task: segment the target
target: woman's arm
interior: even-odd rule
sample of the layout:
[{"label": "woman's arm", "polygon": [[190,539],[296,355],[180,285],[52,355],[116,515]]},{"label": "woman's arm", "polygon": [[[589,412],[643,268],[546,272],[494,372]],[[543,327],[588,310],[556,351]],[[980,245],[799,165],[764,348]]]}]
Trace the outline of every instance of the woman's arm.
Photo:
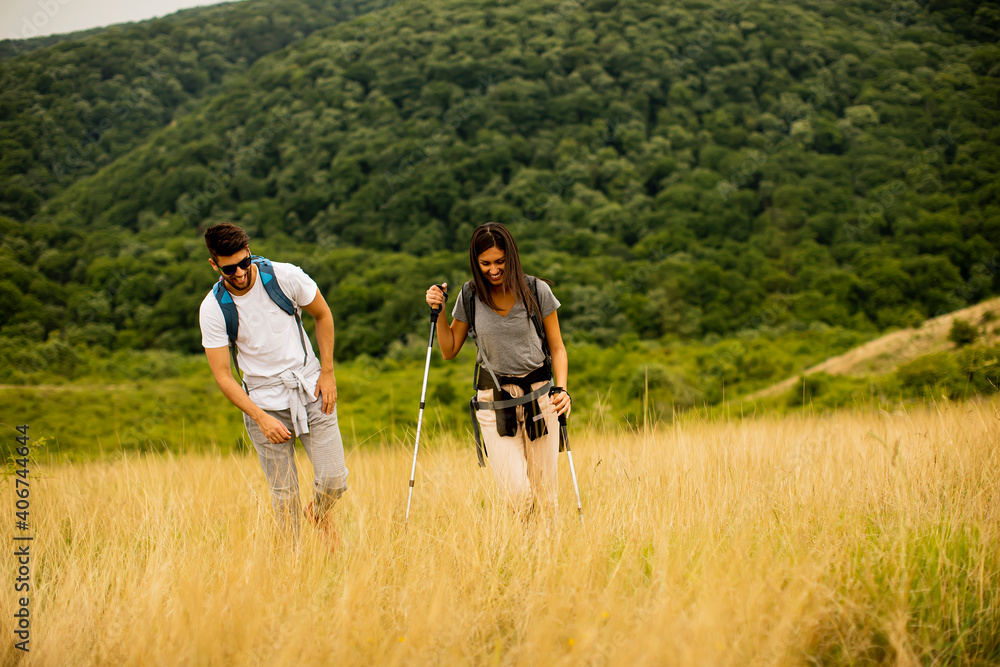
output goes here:
[{"label": "woman's arm", "polygon": [[[460,351],[466,339],[469,328],[468,324],[455,318],[449,326],[447,319],[447,315],[444,311],[445,303],[445,295],[437,285],[433,285],[426,292],[426,302],[433,308],[439,306],[442,310],[437,320],[437,338],[444,360],[453,359]],[[447,283],[443,285],[447,290]]]},{"label": "woman's arm", "polygon": [[[562,339],[558,319],[557,312],[553,310],[543,321],[547,341],[552,360],[553,379],[554,385],[568,390],[567,384],[568,376],[568,358],[566,349]],[[571,409],[571,403],[568,393],[563,392],[552,395],[552,405],[558,414],[569,414]]]}]

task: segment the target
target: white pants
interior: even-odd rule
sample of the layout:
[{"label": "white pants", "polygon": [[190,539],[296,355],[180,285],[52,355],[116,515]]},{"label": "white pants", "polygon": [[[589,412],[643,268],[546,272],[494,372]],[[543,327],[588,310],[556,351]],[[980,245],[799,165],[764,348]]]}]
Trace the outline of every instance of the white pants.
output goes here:
[{"label": "white pants", "polygon": [[[502,494],[516,511],[528,511],[534,502],[540,509],[554,510],[557,503],[557,465],[559,446],[559,426],[558,417],[551,405],[548,395],[538,397],[538,403],[549,433],[532,441],[528,439],[524,426],[524,406],[516,406],[518,426],[515,436],[499,436],[496,427],[496,413],[492,410],[476,410],[489,462]],[[477,401],[493,401],[493,389],[478,390]],[[514,397],[523,396],[525,392],[516,385],[502,385]],[[532,391],[544,385],[543,381],[532,384]]]}]

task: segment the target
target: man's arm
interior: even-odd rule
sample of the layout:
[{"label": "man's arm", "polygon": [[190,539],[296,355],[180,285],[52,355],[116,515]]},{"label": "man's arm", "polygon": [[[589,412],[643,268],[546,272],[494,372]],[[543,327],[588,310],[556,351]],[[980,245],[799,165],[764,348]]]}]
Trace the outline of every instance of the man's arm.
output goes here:
[{"label": "man's arm", "polygon": [[315,328],[321,366],[321,371],[316,390],[316,396],[322,395],[322,409],[325,414],[329,414],[333,412],[337,399],[337,391],[333,360],[334,338],[334,325],[332,313],[321,292],[317,289],[314,299],[307,305],[302,308],[315,319]]},{"label": "man's arm", "polygon": [[230,366],[230,355],[228,346],[217,348],[205,348],[206,353],[214,378],[223,394],[237,407],[253,419],[269,441],[276,444],[287,441],[292,435],[287,428],[277,419],[268,414],[253,402],[233,376]]}]

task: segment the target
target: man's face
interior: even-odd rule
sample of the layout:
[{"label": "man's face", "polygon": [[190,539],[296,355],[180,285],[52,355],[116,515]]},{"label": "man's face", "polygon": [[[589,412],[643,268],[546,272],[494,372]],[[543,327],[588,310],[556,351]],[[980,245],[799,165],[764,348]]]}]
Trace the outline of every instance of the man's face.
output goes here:
[{"label": "man's face", "polygon": [[252,274],[252,266],[248,262],[250,255],[250,247],[246,246],[236,254],[227,256],[218,256],[215,261],[209,260],[213,267],[221,273],[226,283],[236,291],[242,291],[249,287]]}]

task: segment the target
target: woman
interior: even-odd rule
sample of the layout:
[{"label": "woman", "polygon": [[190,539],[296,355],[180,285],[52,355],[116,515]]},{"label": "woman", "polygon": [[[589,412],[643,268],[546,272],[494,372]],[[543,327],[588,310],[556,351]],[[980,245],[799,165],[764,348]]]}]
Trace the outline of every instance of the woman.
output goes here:
[{"label": "woman", "polygon": [[[523,274],[515,240],[502,224],[490,222],[475,229],[470,244],[470,259],[473,278],[457,297],[450,326],[445,315],[437,319],[437,339],[445,360],[456,357],[470,332],[470,313],[473,321],[472,333],[478,347],[476,381],[478,407],[476,414],[491,467],[504,495],[517,511],[529,511],[533,503],[551,510],[556,507],[557,459],[559,448],[559,415],[571,412],[571,398],[566,391],[568,363],[556,312],[560,304],[546,282]],[[445,306],[445,293],[435,285],[426,290],[426,301],[432,308]],[[547,364],[546,347],[551,356],[551,369]],[[543,325],[536,329],[531,314]],[[465,303],[466,296],[470,297],[470,308]]]}]

